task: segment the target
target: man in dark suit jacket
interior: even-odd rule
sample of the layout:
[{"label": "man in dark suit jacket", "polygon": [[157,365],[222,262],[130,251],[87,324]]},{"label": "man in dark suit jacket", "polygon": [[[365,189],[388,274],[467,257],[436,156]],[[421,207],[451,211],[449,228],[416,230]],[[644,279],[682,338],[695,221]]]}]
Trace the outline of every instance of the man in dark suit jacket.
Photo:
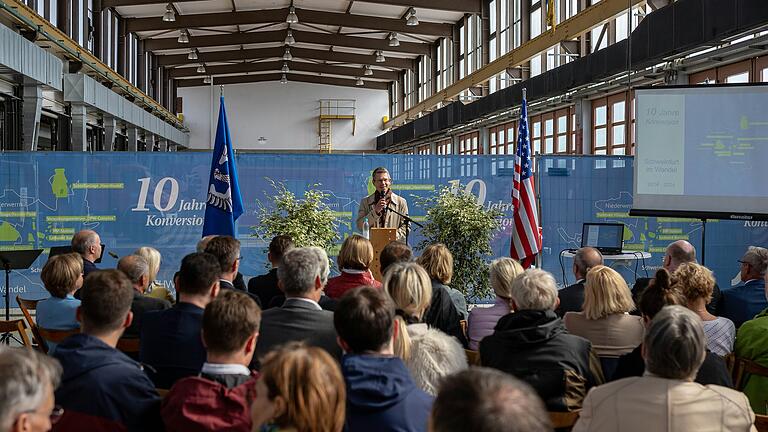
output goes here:
[{"label": "man in dark suit jacket", "polygon": [[337,359],[341,359],[341,350],[336,341],[336,333],[334,328],[333,313],[322,309],[318,303],[322,294],[328,275],[328,259],[324,250],[312,246],[311,248],[296,248],[286,252],[278,269],[278,280],[287,298],[282,306],[263,311],[261,329],[257,347],[257,356],[262,357],[276,346],[292,341],[304,341],[310,345],[319,347],[324,349]]},{"label": "man in dark suit jacket", "polygon": [[738,285],[727,289],[723,291],[723,300],[720,315],[733,321],[737,329],[743,323],[752,319],[768,307],[768,302],[766,301],[765,276],[768,269],[768,249],[760,247],[750,246],[746,252],[739,261],[740,265],[740,277],[742,282]]},{"label": "man in dark suit jacket", "polygon": [[260,303],[264,309],[269,308],[273,297],[284,295],[278,286],[277,270],[280,262],[283,256],[286,252],[294,247],[293,242],[289,236],[280,235],[273,238],[270,243],[267,257],[272,267],[270,271],[266,274],[251,278],[248,284],[248,292],[259,297]]},{"label": "man in dark suit jacket", "polygon": [[559,317],[563,317],[566,312],[581,312],[584,301],[584,284],[587,273],[589,269],[598,265],[603,265],[603,259],[602,255],[597,249],[590,247],[582,247],[574,254],[574,262],[572,268],[573,273],[576,279],[575,283],[559,291],[558,295],[560,302],[555,312]]},{"label": "man in dark suit jacket", "polygon": [[208,241],[204,252],[215,256],[220,266],[220,288],[224,290],[229,289],[248,293],[261,307],[261,304],[258,297],[247,292],[242,277],[238,284],[239,267],[241,258],[240,253],[240,241],[230,236],[216,236]]},{"label": "man in dark suit jacket", "polygon": [[[668,245],[663,261],[662,267],[672,274],[682,263],[697,263],[695,246],[684,240],[679,240]],[[710,302],[706,307],[711,314],[717,315],[722,296],[719,286],[715,284]],[[642,293],[648,286],[652,278],[638,278],[632,288],[632,295],[635,302],[637,304]]]},{"label": "man in dark suit jacket", "polygon": [[[243,292],[247,291],[247,287],[245,283],[243,275],[238,271],[234,279],[231,283],[235,289]],[[204,237],[197,243],[196,250],[197,252],[201,253],[206,251],[206,248],[211,239],[217,237],[217,235],[209,235]]]},{"label": "man in dark suit jacket", "polygon": [[134,289],[131,310],[133,313],[133,321],[129,327],[124,332],[123,337],[135,338],[139,336],[144,313],[151,311],[168,309],[172,306],[167,300],[145,296],[144,293],[149,284],[149,266],[147,262],[143,257],[136,255],[128,255],[121,258],[118,263],[117,269],[123,272],[130,280]]},{"label": "man in dark suit jacket", "polygon": [[215,258],[208,253],[193,253],[183,258],[179,273],[174,280],[179,300],[171,309],[149,312],[144,315],[141,331],[140,361],[150,366],[145,370],[158,388],[169,389],[177,379],[198,374],[206,358],[206,351],[201,338],[202,321],[204,309],[219,293],[219,282],[220,268]]}]

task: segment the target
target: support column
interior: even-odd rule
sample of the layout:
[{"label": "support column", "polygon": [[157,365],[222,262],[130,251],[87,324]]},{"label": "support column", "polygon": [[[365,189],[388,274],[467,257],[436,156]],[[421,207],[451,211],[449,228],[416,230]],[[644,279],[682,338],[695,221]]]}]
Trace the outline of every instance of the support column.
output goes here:
[{"label": "support column", "polygon": [[28,151],[37,151],[39,134],[40,123],[42,104],[42,85],[31,83],[25,83],[23,90],[23,150]]},{"label": "support column", "polygon": [[163,152],[168,152],[169,150],[169,141],[166,139],[161,139],[160,142],[160,151]]},{"label": "support column", "polygon": [[127,143],[127,151],[131,151],[134,152],[138,151],[138,130],[135,126],[131,125],[127,125],[126,129]]},{"label": "support column", "polygon": [[145,151],[150,152],[154,151],[155,137],[155,135],[149,132],[145,132],[145,140],[146,146]]},{"label": "support column", "polygon": [[592,116],[591,101],[584,98],[579,98],[575,100],[575,115],[576,125],[575,129],[576,133],[576,150],[582,154],[591,154],[592,142],[591,126],[592,124]]},{"label": "support column", "polygon": [[104,143],[105,151],[113,151],[115,142],[117,121],[114,117],[104,115],[104,121],[103,119],[105,134],[105,141]]},{"label": "support column", "polygon": [[71,142],[72,144],[71,151],[87,151],[87,134],[86,136],[87,119],[86,106],[81,103],[71,103],[72,131]]},{"label": "support column", "polygon": [[489,136],[487,127],[483,126],[478,129],[479,135],[479,142],[478,144],[480,148],[481,154],[486,155],[490,153]]}]

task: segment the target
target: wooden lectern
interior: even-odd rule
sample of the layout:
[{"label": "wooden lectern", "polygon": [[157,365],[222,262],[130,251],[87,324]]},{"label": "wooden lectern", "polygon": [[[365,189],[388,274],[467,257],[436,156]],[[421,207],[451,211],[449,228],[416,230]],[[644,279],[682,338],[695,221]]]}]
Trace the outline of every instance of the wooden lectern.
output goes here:
[{"label": "wooden lectern", "polygon": [[370,268],[374,278],[378,281],[382,281],[383,277],[381,273],[380,255],[383,249],[391,242],[396,240],[397,233],[397,229],[393,228],[370,228],[370,241],[373,247],[374,253],[374,259]]}]

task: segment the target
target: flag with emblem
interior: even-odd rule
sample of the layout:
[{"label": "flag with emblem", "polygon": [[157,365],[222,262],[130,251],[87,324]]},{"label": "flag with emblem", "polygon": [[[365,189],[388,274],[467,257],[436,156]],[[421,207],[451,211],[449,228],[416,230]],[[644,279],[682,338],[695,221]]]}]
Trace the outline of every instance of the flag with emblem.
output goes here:
[{"label": "flag with emblem", "polygon": [[223,94],[220,98],[220,107],[211,168],[207,194],[207,201],[203,231],[202,235],[223,235],[236,236],[235,222],[243,212],[242,198],[240,192],[232,144],[227,121],[224,99]]},{"label": "flag with emblem", "polygon": [[517,150],[515,155],[514,176],[512,195],[514,227],[512,234],[511,250],[510,254],[512,258],[520,260],[526,268],[532,264],[534,257],[541,249],[542,240],[538,226],[538,219],[536,202],[528,124],[526,93],[524,88],[518,132]]}]

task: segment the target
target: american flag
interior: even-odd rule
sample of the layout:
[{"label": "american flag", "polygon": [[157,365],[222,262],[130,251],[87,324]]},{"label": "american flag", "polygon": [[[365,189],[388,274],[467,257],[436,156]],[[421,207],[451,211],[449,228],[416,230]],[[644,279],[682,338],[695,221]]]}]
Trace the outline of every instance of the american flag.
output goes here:
[{"label": "american flag", "polygon": [[512,258],[525,261],[527,268],[532,262],[534,256],[539,253],[542,241],[538,226],[538,219],[533,175],[530,143],[528,130],[527,105],[524,92],[521,110],[521,116],[518,131],[518,138],[514,170],[514,180],[512,194],[512,199],[514,215],[514,231],[512,238],[510,254]]}]

